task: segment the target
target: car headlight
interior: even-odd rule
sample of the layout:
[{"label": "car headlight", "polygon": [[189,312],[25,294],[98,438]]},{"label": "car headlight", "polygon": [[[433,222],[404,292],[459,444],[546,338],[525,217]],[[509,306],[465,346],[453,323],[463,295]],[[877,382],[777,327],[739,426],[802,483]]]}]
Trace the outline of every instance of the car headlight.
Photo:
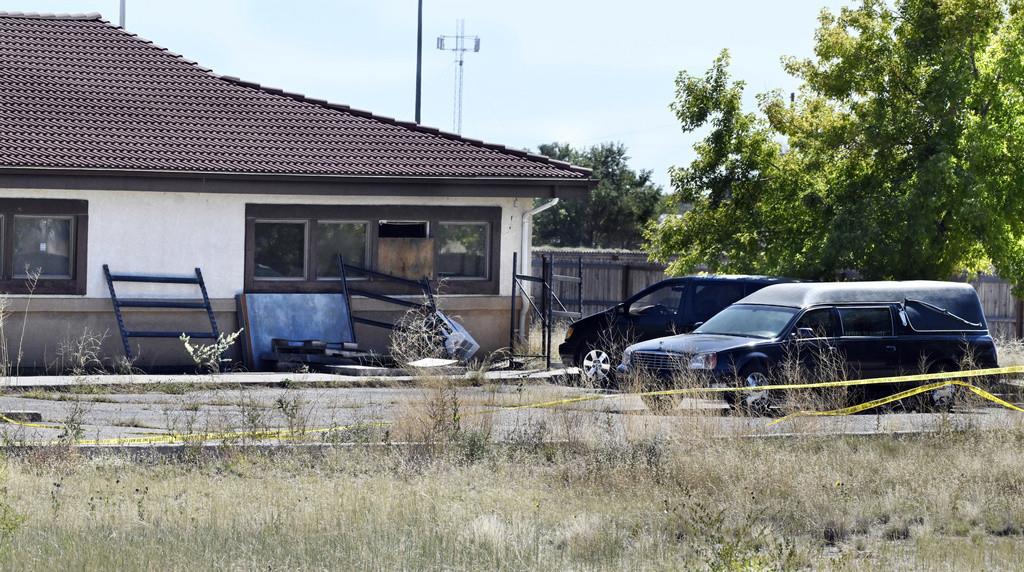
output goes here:
[{"label": "car headlight", "polygon": [[565,338],[566,342],[568,340],[572,337],[573,333],[573,328],[569,327],[566,332],[564,340]]},{"label": "car headlight", "polygon": [[703,369],[710,370],[715,368],[717,364],[717,353],[703,353],[701,354],[697,354],[691,357],[689,364],[689,369]]},{"label": "car headlight", "polygon": [[623,354],[622,363],[622,365],[628,366],[631,365],[631,357],[632,351],[630,350],[625,350]]}]

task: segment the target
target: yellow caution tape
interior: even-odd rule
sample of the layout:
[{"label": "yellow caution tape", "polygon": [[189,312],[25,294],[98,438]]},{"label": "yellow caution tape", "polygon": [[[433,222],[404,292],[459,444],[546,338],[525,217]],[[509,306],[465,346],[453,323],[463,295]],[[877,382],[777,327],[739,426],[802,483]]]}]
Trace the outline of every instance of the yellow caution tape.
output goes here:
[{"label": "yellow caution tape", "polygon": [[791,414],[771,422],[768,427],[796,417],[807,416],[841,416],[853,414],[881,406],[920,394],[946,387],[957,386],[965,388],[985,399],[1012,410],[1024,413],[1024,409],[1006,401],[976,386],[960,381],[944,381],[920,386],[885,397],[855,405],[838,409],[825,411],[802,411]]},{"label": "yellow caution tape", "polygon": [[838,381],[750,386],[687,388],[660,390],[643,392],[589,395],[521,405],[509,406],[500,409],[511,410],[533,408],[546,408],[562,405],[607,399],[613,399],[631,396],[659,396],[738,392],[751,392],[838,387],[845,387],[886,384],[908,383],[966,378],[988,377],[1015,374],[1024,374],[1024,365],[1007,367],[947,372]]},{"label": "yellow caution tape", "polygon": [[[1022,412],[1023,409],[1007,402],[973,385],[960,381],[947,381],[956,378],[972,378],[1024,374],[1024,365],[963,371],[874,378],[856,380],[753,386],[688,388],[629,393],[590,395],[526,404],[500,407],[490,411],[547,408],[570,404],[632,396],[661,396],[805,389],[941,381],[920,386],[882,398],[849,407],[823,412],[798,412],[776,420],[768,425],[773,425],[798,416],[831,416],[848,415],[880,406],[922,393],[954,385],[963,387],[984,398],[1007,408]],[[347,430],[362,426],[387,426],[386,421],[324,428],[294,429],[274,429],[262,431],[250,431],[191,434],[175,433],[136,437],[125,437],[76,441],[81,445],[121,445],[221,441],[239,438],[263,440],[282,440],[308,435]],[[0,415],[0,421],[24,427],[48,429],[63,429],[61,425],[23,422]]]}]

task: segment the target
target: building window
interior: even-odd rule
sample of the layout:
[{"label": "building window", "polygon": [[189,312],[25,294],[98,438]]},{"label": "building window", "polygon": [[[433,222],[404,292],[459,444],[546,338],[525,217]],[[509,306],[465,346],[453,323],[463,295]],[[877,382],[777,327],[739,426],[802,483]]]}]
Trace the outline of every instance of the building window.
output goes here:
[{"label": "building window", "polygon": [[[245,291],[250,292],[340,292],[342,288],[338,263],[339,256],[350,265],[416,280],[424,276],[434,279],[452,279],[443,291],[454,294],[498,294],[497,268],[501,207],[346,205],[249,204],[246,208],[245,263]],[[419,288],[364,275],[348,267],[345,277],[368,280],[367,290],[386,294],[416,294]]]},{"label": "building window", "polygon": [[42,294],[85,294],[88,207],[87,201],[46,199],[0,199],[0,292],[8,294],[24,294],[30,292]]},{"label": "building window", "polygon": [[378,224],[378,236],[381,238],[428,238],[429,223],[425,221],[403,221],[381,220]]},{"label": "building window", "polygon": [[438,226],[435,236],[438,251],[437,262],[438,277],[461,279],[488,278],[489,258],[489,225],[485,222],[441,222]]},{"label": "building window", "polygon": [[256,221],[254,237],[255,251],[255,263],[254,274],[257,280],[304,280],[306,273],[306,260],[307,226],[305,221]]},{"label": "building window", "polygon": [[[338,221],[321,221],[317,223],[316,242],[316,251],[317,255],[316,270],[316,276],[318,280],[332,279],[337,280],[341,277],[338,262],[339,254],[347,264],[366,268],[368,262],[369,226],[368,222]],[[346,272],[349,278],[358,277],[355,272]]]},{"label": "building window", "polygon": [[20,216],[16,215],[14,219],[14,237],[13,274],[15,278],[27,278],[31,276],[48,279],[71,279],[73,269],[73,217]]}]

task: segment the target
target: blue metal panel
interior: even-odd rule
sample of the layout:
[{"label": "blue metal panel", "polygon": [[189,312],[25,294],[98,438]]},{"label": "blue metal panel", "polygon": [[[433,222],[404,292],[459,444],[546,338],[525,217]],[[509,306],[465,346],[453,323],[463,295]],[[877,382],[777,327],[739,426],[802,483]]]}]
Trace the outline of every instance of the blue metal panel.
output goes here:
[{"label": "blue metal panel", "polygon": [[241,295],[242,315],[247,354],[247,367],[259,370],[270,366],[262,358],[273,351],[272,340],[276,338],[291,340],[317,340],[335,344],[340,343],[355,343],[355,339],[348,302],[343,293],[250,293]]}]

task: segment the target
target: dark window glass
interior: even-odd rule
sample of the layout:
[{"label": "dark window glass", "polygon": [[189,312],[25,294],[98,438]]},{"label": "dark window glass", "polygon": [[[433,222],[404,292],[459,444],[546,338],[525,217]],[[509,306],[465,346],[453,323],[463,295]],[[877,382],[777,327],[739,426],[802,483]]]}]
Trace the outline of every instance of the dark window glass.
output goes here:
[{"label": "dark window glass", "polygon": [[302,222],[255,222],[254,227],[254,252],[255,278],[264,280],[301,279],[305,278],[306,240],[306,224]]},{"label": "dark window glass", "polygon": [[421,221],[379,221],[378,236],[381,238],[427,238],[427,222]]},{"label": "dark window glass", "polygon": [[70,278],[72,265],[72,219],[68,217],[14,216],[14,276],[18,278],[37,273],[42,278]]},{"label": "dark window glass", "polygon": [[889,308],[840,308],[839,312],[845,336],[887,336],[892,335],[892,322]]},{"label": "dark window glass", "polygon": [[828,308],[811,310],[805,313],[796,324],[795,328],[808,328],[814,331],[816,337],[835,337],[839,335],[839,324],[834,312]]},{"label": "dark window glass", "polygon": [[695,322],[704,322],[725,308],[744,297],[744,285],[737,283],[699,283],[695,286],[693,306]]},{"label": "dark window glass", "polygon": [[693,332],[701,334],[717,334],[770,339],[776,337],[780,334],[796,313],[797,309],[771,306],[734,304],[714,316]]},{"label": "dark window glass", "polygon": [[438,259],[437,264],[438,274],[442,277],[486,278],[488,265],[487,247],[488,241],[488,225],[484,223],[439,223],[435,236],[438,246]]},{"label": "dark window glass", "polygon": [[[368,224],[364,222],[321,222],[317,224],[316,245],[316,276],[320,279],[340,279],[338,260],[339,253],[343,258],[345,263],[365,268],[367,264],[367,234]],[[350,277],[357,277],[358,273],[350,271],[346,273]]]},{"label": "dark window glass", "polygon": [[629,309],[630,315],[650,315],[655,314],[660,315],[677,314],[686,287],[683,283],[675,285],[667,285],[652,291],[639,298],[630,304]]}]

